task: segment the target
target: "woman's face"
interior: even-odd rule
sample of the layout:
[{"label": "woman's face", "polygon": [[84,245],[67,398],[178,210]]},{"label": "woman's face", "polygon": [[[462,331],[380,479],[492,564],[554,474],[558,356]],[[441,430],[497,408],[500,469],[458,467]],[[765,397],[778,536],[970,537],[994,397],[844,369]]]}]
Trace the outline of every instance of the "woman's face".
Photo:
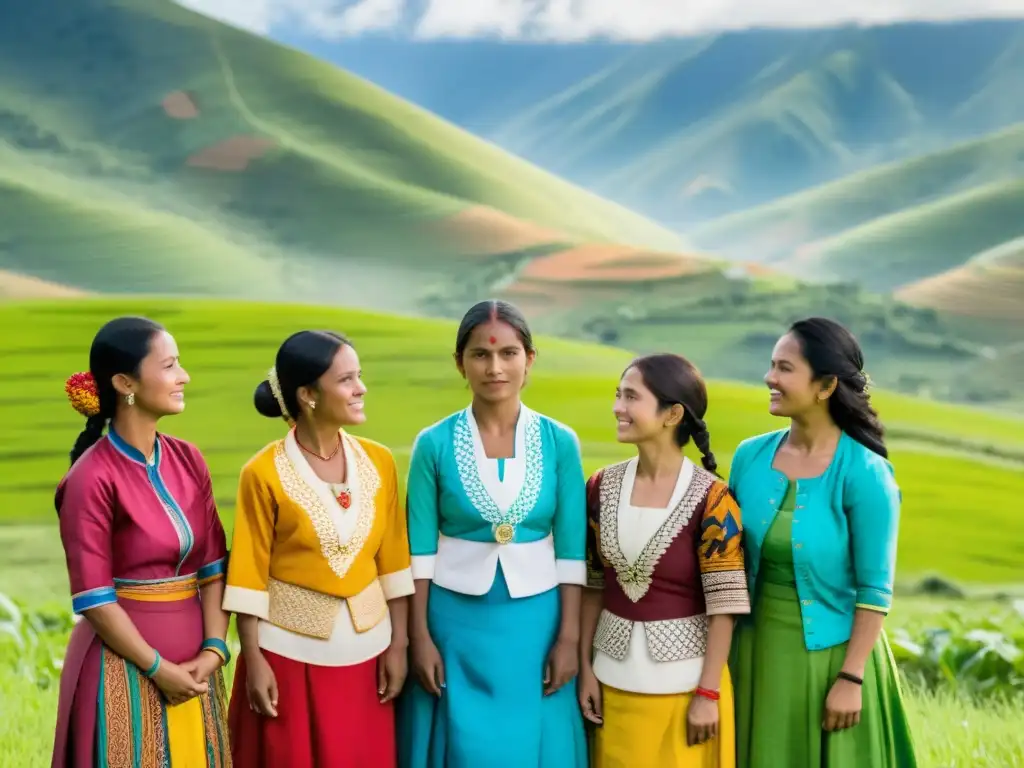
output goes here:
[{"label": "woman's face", "polygon": [[179,352],[174,338],[165,331],[159,331],[151,338],[148,353],[140,365],[137,377],[119,374],[112,381],[122,399],[131,394],[135,395],[133,406],[157,418],[181,413],[185,409],[184,388],[191,379],[180,363]]},{"label": "woman's face", "polygon": [[313,418],[323,424],[342,426],[361,424],[367,420],[364,411],[364,396],[368,388],[362,383],[359,358],[354,348],[345,343],[337,351],[330,367],[318,380],[315,388],[300,387],[298,391],[300,406],[305,410],[310,402],[315,402],[315,407],[310,414]]},{"label": "woman's face", "polygon": [[528,372],[534,362],[535,354],[526,350],[518,334],[512,326],[500,320],[494,320],[477,326],[471,333],[461,359],[457,364],[461,374],[465,377],[475,397],[488,402],[497,402],[518,396],[525,383]]},{"label": "woman's face", "polygon": [[769,370],[764,379],[770,390],[769,412],[776,416],[792,418],[805,414],[817,408],[826,407],[827,398],[835,386],[823,386],[820,381],[815,380],[812,369],[805,358],[798,338],[790,332],[779,339],[774,348]]},{"label": "woman's face", "polygon": [[635,444],[659,438],[672,430],[682,416],[682,406],[675,406],[676,413],[661,408],[657,398],[647,387],[639,370],[631,366],[623,375],[616,390],[613,412],[617,423],[617,440],[622,443]]}]

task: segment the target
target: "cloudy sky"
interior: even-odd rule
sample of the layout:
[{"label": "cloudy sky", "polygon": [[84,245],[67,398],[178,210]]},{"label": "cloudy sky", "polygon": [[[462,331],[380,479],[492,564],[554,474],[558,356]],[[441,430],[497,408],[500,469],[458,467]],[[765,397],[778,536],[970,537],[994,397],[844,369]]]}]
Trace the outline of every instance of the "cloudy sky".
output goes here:
[{"label": "cloudy sky", "polygon": [[1024,16],[1024,0],[795,0],[178,0],[188,7],[265,35],[282,30],[299,31],[328,39],[378,32],[392,32],[426,39],[483,37],[561,41],[575,41],[598,37],[636,40],[754,26],[818,26],[852,22],[872,24],[906,20],[944,20],[971,17]]}]

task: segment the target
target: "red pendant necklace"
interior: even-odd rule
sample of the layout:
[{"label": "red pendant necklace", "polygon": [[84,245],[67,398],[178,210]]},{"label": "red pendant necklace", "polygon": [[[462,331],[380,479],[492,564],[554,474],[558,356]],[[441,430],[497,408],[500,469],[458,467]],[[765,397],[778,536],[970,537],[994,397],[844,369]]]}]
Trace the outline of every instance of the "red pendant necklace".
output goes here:
[{"label": "red pendant necklace", "polygon": [[[342,509],[347,510],[351,507],[352,501],[351,493],[346,483],[339,484],[330,484],[338,503]],[[298,437],[296,429],[295,434],[295,440],[300,449],[320,460],[326,462],[334,458],[338,453],[342,446],[342,439],[340,433],[338,437],[338,443],[332,452],[328,456],[323,456],[311,450],[302,444]]]}]

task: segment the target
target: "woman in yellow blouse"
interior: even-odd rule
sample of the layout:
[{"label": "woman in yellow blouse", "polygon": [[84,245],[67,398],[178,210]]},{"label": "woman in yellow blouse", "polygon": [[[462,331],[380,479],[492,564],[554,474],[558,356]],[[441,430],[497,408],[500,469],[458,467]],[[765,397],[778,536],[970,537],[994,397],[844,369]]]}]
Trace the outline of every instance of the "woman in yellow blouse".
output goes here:
[{"label": "woman in yellow blouse", "polygon": [[223,608],[237,614],[242,647],[229,714],[234,765],[250,768],[393,767],[396,761],[393,703],[406,678],[407,598],[413,591],[405,515],[399,510],[396,467],[389,449],[375,442],[348,434],[343,427],[364,423],[364,386],[356,350],[343,336],[325,331],[302,331],[288,338],[277,352],[276,365],[255,392],[256,409],[266,417],[282,417],[294,426],[287,435],[263,448],[242,468]]}]

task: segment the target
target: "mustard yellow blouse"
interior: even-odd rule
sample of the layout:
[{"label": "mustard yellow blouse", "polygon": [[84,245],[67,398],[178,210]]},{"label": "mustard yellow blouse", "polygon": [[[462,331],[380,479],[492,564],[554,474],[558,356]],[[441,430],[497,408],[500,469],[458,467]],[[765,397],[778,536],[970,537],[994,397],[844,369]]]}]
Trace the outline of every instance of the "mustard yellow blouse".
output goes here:
[{"label": "mustard yellow blouse", "polygon": [[314,474],[291,433],[265,447],[241,469],[235,521],[223,606],[228,611],[257,616],[274,627],[308,638],[340,643],[340,636],[370,632],[388,616],[387,601],[413,593],[406,519],[399,506],[397,472],[391,451],[379,443],[342,432],[351,502],[345,510],[327,484]]}]

